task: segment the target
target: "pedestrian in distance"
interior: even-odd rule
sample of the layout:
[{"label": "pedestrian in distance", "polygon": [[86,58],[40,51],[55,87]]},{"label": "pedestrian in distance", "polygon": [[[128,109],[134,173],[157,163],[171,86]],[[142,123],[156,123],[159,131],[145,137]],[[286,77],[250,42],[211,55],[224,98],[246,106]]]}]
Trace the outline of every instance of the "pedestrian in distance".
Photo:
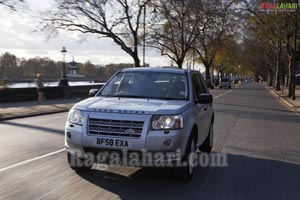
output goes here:
[{"label": "pedestrian in distance", "polygon": [[44,97],[44,86],[42,76],[41,72],[40,74],[39,72],[36,76],[36,82],[37,90],[38,98],[38,102],[40,105]]}]

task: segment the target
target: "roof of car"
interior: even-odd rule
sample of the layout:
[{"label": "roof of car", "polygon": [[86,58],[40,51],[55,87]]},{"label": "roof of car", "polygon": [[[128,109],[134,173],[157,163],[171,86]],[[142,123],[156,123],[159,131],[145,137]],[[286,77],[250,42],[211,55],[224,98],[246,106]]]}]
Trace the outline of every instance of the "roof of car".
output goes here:
[{"label": "roof of car", "polygon": [[125,72],[156,72],[169,73],[184,74],[189,71],[194,71],[192,70],[187,69],[171,68],[172,67],[168,68],[154,67],[139,67],[137,68],[125,68],[120,71]]}]

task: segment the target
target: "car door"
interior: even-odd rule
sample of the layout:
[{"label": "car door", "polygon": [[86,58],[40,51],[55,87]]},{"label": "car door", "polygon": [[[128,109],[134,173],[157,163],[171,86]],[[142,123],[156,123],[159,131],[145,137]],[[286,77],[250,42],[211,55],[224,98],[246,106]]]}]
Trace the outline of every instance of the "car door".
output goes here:
[{"label": "car door", "polygon": [[[203,123],[207,133],[210,126],[212,118],[213,112],[212,104],[205,104],[205,109],[204,107],[205,113],[205,117],[204,121],[206,122]],[[201,90],[200,88],[201,93],[209,93],[209,92],[205,84],[205,82],[201,74],[199,73],[197,73],[198,79],[200,82],[200,86]]]},{"label": "car door", "polygon": [[206,137],[206,129],[208,110],[208,105],[204,104],[198,103],[199,98],[199,94],[204,93],[205,93],[205,91],[203,87],[201,85],[201,80],[199,74],[198,76],[196,72],[191,74],[192,82],[192,88],[194,100],[195,108],[195,115],[196,121],[198,128],[198,142],[202,143]]}]

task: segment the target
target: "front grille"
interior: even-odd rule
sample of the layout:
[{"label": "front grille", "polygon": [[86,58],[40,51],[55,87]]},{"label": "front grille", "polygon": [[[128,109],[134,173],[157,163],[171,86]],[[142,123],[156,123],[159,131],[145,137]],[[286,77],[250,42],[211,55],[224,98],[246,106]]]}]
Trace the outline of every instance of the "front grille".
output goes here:
[{"label": "front grille", "polygon": [[140,137],[141,135],[144,123],[143,121],[138,121],[118,120],[113,120],[101,119],[89,118],[88,123],[88,133],[94,135],[109,135],[114,136],[135,137]]}]

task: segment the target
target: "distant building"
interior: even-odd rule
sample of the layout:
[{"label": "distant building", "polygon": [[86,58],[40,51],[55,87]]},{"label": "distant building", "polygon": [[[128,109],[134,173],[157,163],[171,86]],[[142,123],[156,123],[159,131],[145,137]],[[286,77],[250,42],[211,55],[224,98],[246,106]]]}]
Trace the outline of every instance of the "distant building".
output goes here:
[{"label": "distant building", "polygon": [[78,64],[80,64],[74,61],[74,57],[73,56],[73,61],[72,61],[68,63],[69,65],[69,74],[68,72],[67,77],[72,78],[81,78],[85,77],[84,75],[80,75],[79,73],[79,69]]}]

